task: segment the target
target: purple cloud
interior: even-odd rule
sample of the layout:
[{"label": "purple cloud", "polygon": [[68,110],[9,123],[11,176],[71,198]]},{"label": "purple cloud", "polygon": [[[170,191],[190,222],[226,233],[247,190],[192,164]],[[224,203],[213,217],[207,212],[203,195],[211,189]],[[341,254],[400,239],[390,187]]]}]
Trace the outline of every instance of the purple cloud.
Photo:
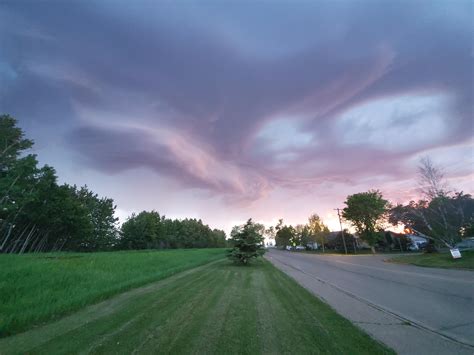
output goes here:
[{"label": "purple cloud", "polygon": [[[53,7],[43,3],[10,2],[0,5],[0,110],[15,115],[40,144],[46,145],[51,134],[61,134],[66,149],[77,165],[105,174],[119,175],[131,170],[144,168],[155,175],[179,182],[181,187],[206,191],[227,201],[251,202],[268,199],[273,192],[284,190],[288,197],[311,189],[321,191],[334,184],[347,186],[345,193],[374,182],[387,186],[413,177],[413,162],[419,156],[444,149],[443,163],[453,158],[454,146],[472,147],[473,90],[472,3],[468,1],[440,2],[335,2],[267,3],[165,2],[101,2],[55,3]],[[469,176],[466,166],[458,167],[454,174]]]}]

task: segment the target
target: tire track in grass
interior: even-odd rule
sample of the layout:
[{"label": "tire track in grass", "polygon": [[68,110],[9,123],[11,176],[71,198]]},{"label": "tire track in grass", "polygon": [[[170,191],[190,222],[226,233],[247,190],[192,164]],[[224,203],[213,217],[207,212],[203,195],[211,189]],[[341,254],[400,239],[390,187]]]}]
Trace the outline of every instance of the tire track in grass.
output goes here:
[{"label": "tire track in grass", "polygon": [[226,295],[229,299],[229,303],[228,312],[225,313],[225,317],[221,325],[220,334],[215,344],[215,348],[219,350],[221,354],[228,353],[251,354],[258,353],[259,346],[258,341],[254,335],[256,334],[256,312],[254,298],[252,295],[251,281],[254,273],[254,266],[241,266],[231,265],[228,269],[232,276],[232,281],[235,286],[227,290]]},{"label": "tire track in grass", "polygon": [[50,334],[49,342],[40,344],[37,348],[27,347],[23,352],[15,348],[8,353],[40,353],[53,354],[86,352],[91,353],[128,354],[132,353],[213,354],[254,354],[265,353],[300,354],[305,353],[328,354],[368,354],[383,353],[384,348],[372,340],[349,322],[341,317],[290,278],[266,261],[258,262],[250,266],[235,266],[219,261],[187,272],[184,276],[160,281],[148,293],[138,293],[122,302],[106,315],[86,321],[73,329],[55,336]]},{"label": "tire track in grass", "polygon": [[[145,310],[149,310],[154,308],[159,307],[159,302],[165,301],[173,295],[177,289],[177,285],[173,283],[146,295],[141,295],[133,299],[126,303],[114,313],[96,320],[65,334],[50,340],[34,351],[42,353],[66,353],[70,352],[71,346],[71,339],[78,339],[73,347],[75,352],[81,351],[88,353],[99,351],[106,346],[115,347],[121,349],[125,346],[130,344],[123,341],[128,339],[135,340],[137,335],[133,333],[138,329],[137,324],[146,314]],[[122,337],[120,333],[126,333],[127,337]]]},{"label": "tire track in grass", "polygon": [[216,285],[216,296],[214,300],[214,306],[207,309],[206,315],[204,315],[202,324],[196,322],[195,326],[199,326],[200,330],[196,332],[194,337],[189,341],[191,353],[199,353],[212,354],[217,352],[216,345],[217,341],[222,335],[223,323],[227,316],[233,300],[233,296],[232,296],[237,289],[237,284],[231,280],[232,275],[227,264],[216,270],[216,279],[214,280]]},{"label": "tire track in grass", "polygon": [[[161,328],[169,327],[169,320],[179,319],[180,313],[186,312],[190,312],[195,304],[193,299],[185,299],[189,295],[180,291],[184,287],[191,289],[199,289],[202,284],[207,282],[212,276],[212,270],[208,269],[197,276],[194,274],[180,280],[171,289],[165,288],[152,295],[153,300],[149,302],[144,301],[141,308],[136,311],[140,312],[133,323],[122,329],[118,332],[114,332],[112,337],[108,341],[104,342],[90,353],[101,353],[115,349],[123,351],[125,346],[127,347],[127,353],[134,351],[141,342],[145,342],[154,338],[160,339],[165,337],[160,332]],[[133,339],[133,341],[124,344],[122,341],[122,347],[119,341],[124,339]],[[179,334],[173,333],[175,337]]]},{"label": "tire track in grass", "polygon": [[[67,334],[73,334],[74,331],[84,327],[89,327],[99,320],[104,319],[126,308],[129,303],[158,291],[171,285],[180,280],[196,273],[207,269],[211,269],[214,264],[221,262],[220,260],[188,270],[148,285],[125,292],[105,301],[87,307],[71,315],[65,317],[59,320],[14,336],[0,339],[0,354],[23,353],[36,349],[54,339]],[[70,343],[76,340],[68,335]]]},{"label": "tire track in grass", "polygon": [[261,343],[261,352],[267,354],[273,354],[281,351],[277,345],[279,344],[278,325],[275,318],[275,294],[271,293],[269,287],[269,275],[265,272],[259,272],[255,282],[258,283],[257,287],[256,298],[258,318],[258,332]]},{"label": "tire track in grass", "polygon": [[[214,286],[216,279],[216,270],[209,271],[209,277],[195,285],[195,292],[192,297],[187,300],[184,306],[180,307],[167,324],[164,331],[159,338],[152,338],[157,341],[147,343],[149,344],[143,349],[145,353],[150,353],[159,346],[160,352],[176,354],[186,353],[190,353],[190,340],[199,333],[199,329],[202,325],[202,320],[209,311],[215,304],[219,296],[219,288]],[[182,339],[186,339],[186,342],[178,342]],[[163,345],[162,339],[167,339]]]}]

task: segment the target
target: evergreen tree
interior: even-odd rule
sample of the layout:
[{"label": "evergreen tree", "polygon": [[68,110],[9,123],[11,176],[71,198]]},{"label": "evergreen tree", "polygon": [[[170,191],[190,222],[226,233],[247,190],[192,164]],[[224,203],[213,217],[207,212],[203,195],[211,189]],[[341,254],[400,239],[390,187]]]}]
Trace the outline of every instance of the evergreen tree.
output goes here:
[{"label": "evergreen tree", "polygon": [[240,227],[233,235],[230,242],[233,244],[233,248],[229,252],[228,257],[236,262],[246,265],[249,263],[252,258],[256,258],[263,255],[265,253],[264,244],[264,237],[257,231],[261,229],[255,222],[254,224],[250,218],[245,225]]}]

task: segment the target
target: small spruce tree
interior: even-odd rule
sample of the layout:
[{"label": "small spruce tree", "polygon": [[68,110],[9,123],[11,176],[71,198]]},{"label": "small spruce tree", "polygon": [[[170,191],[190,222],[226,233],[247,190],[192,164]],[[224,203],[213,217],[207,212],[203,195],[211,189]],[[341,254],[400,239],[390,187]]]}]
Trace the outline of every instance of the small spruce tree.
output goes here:
[{"label": "small spruce tree", "polygon": [[233,233],[230,240],[233,246],[233,247],[229,252],[228,257],[238,263],[246,265],[249,263],[252,258],[256,258],[263,255],[265,253],[264,244],[264,238],[258,231],[258,226],[249,219],[245,225],[233,229]]}]

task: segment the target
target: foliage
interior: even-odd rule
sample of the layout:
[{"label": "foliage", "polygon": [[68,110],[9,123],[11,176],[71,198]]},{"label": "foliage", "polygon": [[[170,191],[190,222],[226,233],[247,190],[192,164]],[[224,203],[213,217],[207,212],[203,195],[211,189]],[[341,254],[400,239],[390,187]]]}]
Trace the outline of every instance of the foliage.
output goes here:
[{"label": "foliage", "polygon": [[308,244],[316,242],[324,247],[327,238],[329,234],[329,230],[317,214],[312,214],[308,219],[308,224],[299,224],[295,226],[287,225],[284,224],[283,219],[280,219],[278,223],[275,227],[271,227],[273,231],[276,231],[275,236],[275,242],[277,247],[294,246],[300,245],[306,247]]},{"label": "foliage", "polygon": [[108,249],[114,244],[116,219],[114,215],[115,207],[111,199],[100,198],[85,186],[79,189],[75,186],[58,185],[55,169],[49,166],[38,167],[36,156],[32,154],[25,154],[25,151],[33,146],[33,142],[25,138],[22,130],[17,127],[17,121],[9,115],[1,115],[0,120],[0,238],[0,253],[18,253],[63,250],[87,251]]},{"label": "foliage", "polygon": [[4,173],[15,164],[20,154],[24,151],[32,147],[33,141],[25,138],[22,130],[16,126],[17,122],[14,118],[8,115],[0,115],[0,172]]},{"label": "foliage", "polygon": [[198,250],[176,250],[163,252],[151,251],[84,253],[50,253],[19,255],[0,255],[0,320],[0,337],[25,330],[33,326],[84,306],[109,297],[122,291],[164,278],[174,273],[200,265],[224,257],[224,251],[220,249],[200,249]]},{"label": "foliage", "polygon": [[261,233],[262,231],[261,225],[258,224],[249,219],[245,225],[239,227],[237,232],[232,235],[231,240],[233,247],[229,252],[228,256],[236,262],[244,264],[248,264],[251,259],[261,256],[265,253],[264,244],[264,238]]},{"label": "foliage", "polygon": [[413,243],[411,241],[406,234],[401,234],[388,231],[382,233],[381,238],[377,241],[376,248],[380,250],[387,251],[395,250],[404,252],[408,251],[409,246]]},{"label": "foliage", "polygon": [[291,245],[295,242],[294,237],[295,239],[295,228],[290,225],[283,225],[283,220],[281,219],[280,218],[279,222],[275,228],[276,230],[275,240],[276,246],[281,247],[283,247]]},{"label": "foliage", "polygon": [[389,216],[389,221],[395,225],[401,223],[415,232],[430,239],[437,244],[441,244],[450,247],[464,238],[472,235],[474,222],[474,200],[471,195],[460,192],[450,192],[447,188],[447,184],[444,180],[444,176],[439,168],[435,167],[429,159],[425,158],[421,162],[419,170],[420,177],[419,178],[423,199],[417,201],[411,201],[406,205],[398,205],[391,209]]},{"label": "foliage", "polygon": [[292,242],[293,245],[297,245],[306,246],[306,245],[315,241],[307,225],[305,225],[299,224],[295,226],[294,231],[294,236],[291,242]]},{"label": "foliage", "polygon": [[312,241],[316,241],[320,245],[321,245],[324,252],[326,242],[330,232],[328,227],[326,226],[318,215],[314,213],[308,219],[308,224],[307,224],[311,237]]},{"label": "foliage", "polygon": [[384,199],[381,193],[377,190],[372,190],[370,191],[356,194],[348,196],[345,202],[346,206],[343,210],[343,217],[352,223],[361,239],[367,242],[371,247],[374,252],[374,246],[379,238],[379,231],[381,229],[381,220],[388,208],[388,201]]},{"label": "foliage", "polygon": [[172,220],[165,217],[154,211],[143,211],[137,215],[133,214],[122,226],[121,231],[121,236],[118,245],[118,249],[149,249],[200,248],[225,247],[227,244],[225,232],[217,229],[212,230],[209,226],[203,224],[201,220],[192,219],[176,220]]},{"label": "foliage", "polygon": [[[326,246],[328,249],[332,249],[340,251],[344,251],[344,242],[342,237],[342,233],[340,231],[331,233],[331,238],[327,238],[326,241],[327,240]],[[346,228],[344,231],[344,238],[348,252],[353,252],[354,250],[354,245],[358,246],[355,238]]]},{"label": "foliage", "polygon": [[212,230],[200,221],[193,219],[186,219],[182,221],[166,219],[155,212],[143,212],[138,215],[133,215],[124,225],[121,238],[117,228],[116,207],[112,198],[100,197],[85,186],[79,188],[68,184],[58,185],[55,169],[47,165],[40,168],[35,155],[24,153],[33,146],[33,142],[25,138],[15,119],[5,114],[0,119],[0,253],[15,253],[57,251],[102,251],[116,249],[179,248],[204,247],[222,247],[226,246],[225,233],[219,230]]}]

